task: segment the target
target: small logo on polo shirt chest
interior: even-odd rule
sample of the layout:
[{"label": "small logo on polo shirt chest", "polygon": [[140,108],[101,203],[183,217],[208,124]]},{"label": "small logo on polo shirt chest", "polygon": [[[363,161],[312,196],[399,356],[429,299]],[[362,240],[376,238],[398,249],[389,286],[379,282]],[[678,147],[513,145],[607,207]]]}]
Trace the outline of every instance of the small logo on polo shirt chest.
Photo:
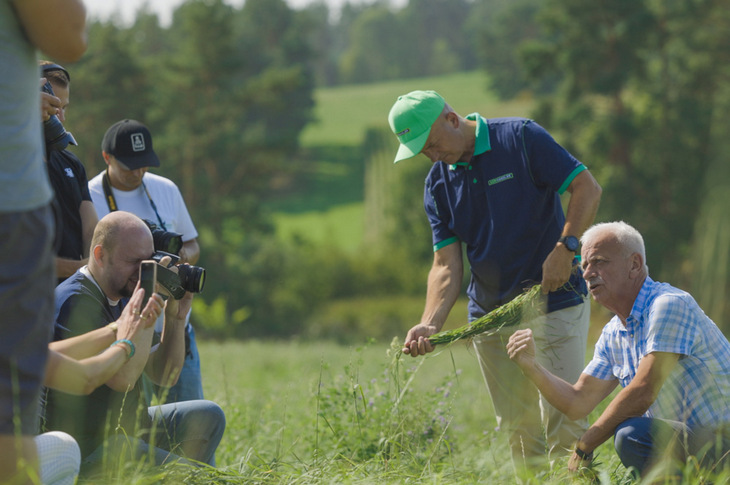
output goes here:
[{"label": "small logo on polo shirt chest", "polygon": [[488,185],[491,186],[505,181],[514,178],[514,177],[513,173],[508,173],[492,179],[488,180]]}]

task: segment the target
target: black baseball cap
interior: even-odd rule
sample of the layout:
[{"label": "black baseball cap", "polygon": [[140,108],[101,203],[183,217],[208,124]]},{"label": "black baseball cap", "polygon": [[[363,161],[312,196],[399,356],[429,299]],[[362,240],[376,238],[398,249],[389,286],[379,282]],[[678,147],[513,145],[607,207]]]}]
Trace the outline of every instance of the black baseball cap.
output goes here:
[{"label": "black baseball cap", "polygon": [[145,167],[160,167],[160,162],[153,149],[152,138],[148,128],[137,120],[125,119],[112,125],[105,134],[102,141],[102,151],[113,156],[128,170],[134,170]]}]

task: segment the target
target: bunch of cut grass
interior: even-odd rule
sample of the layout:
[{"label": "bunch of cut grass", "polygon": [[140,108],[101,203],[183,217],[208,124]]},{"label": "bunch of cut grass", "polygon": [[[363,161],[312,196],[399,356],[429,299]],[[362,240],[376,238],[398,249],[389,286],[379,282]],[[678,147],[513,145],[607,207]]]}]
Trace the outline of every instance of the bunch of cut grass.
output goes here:
[{"label": "bunch of cut grass", "polygon": [[505,327],[513,326],[537,316],[541,313],[540,299],[541,295],[541,284],[536,284],[510,301],[468,324],[458,328],[437,333],[429,337],[429,341],[434,345],[450,343],[454,341],[472,337],[485,332],[496,332]]}]

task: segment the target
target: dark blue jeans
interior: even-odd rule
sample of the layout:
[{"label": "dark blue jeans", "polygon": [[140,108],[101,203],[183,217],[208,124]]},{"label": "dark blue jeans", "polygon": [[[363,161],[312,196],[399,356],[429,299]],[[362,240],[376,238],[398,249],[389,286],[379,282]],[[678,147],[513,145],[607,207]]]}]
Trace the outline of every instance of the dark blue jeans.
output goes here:
[{"label": "dark blue jeans", "polygon": [[699,428],[691,429],[679,422],[645,417],[635,417],[625,421],[616,428],[614,436],[614,445],[618,455],[626,468],[633,467],[639,474],[643,474],[655,463],[663,458],[668,457],[682,463],[690,456],[694,456],[706,466],[721,463],[726,464],[726,457],[730,449],[730,428]]},{"label": "dark blue jeans", "polygon": [[174,461],[191,463],[187,459],[215,466],[214,457],[215,451],[224,433],[226,421],[223,411],[216,403],[205,400],[194,400],[149,407],[148,412],[154,423],[154,439],[151,444],[136,438],[121,435],[117,435],[109,439],[106,446],[100,446],[84,460],[84,466],[101,462],[105,459],[121,457],[125,459],[140,459],[147,456],[157,466]]}]

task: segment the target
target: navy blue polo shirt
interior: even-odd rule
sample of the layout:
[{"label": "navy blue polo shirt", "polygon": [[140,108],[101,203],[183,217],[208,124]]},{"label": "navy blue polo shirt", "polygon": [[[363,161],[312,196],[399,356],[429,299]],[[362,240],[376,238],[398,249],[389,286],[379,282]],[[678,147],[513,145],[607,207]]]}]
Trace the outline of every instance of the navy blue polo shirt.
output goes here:
[{"label": "navy blue polo shirt", "polygon": [[[458,241],[464,242],[471,269],[471,280],[467,290],[470,318],[477,318],[508,301],[528,287],[542,280],[542,264],[559,239],[565,221],[560,196],[580,172],[587,168],[556,142],[546,130],[532,120],[520,118],[486,119],[474,113],[466,118],[477,121],[474,156],[470,162],[451,165],[441,162],[434,163],[425,183],[424,205],[432,230],[434,251]],[[559,290],[548,295],[548,312],[580,304],[588,291],[580,272],[575,272],[569,283],[579,291]]]}]

